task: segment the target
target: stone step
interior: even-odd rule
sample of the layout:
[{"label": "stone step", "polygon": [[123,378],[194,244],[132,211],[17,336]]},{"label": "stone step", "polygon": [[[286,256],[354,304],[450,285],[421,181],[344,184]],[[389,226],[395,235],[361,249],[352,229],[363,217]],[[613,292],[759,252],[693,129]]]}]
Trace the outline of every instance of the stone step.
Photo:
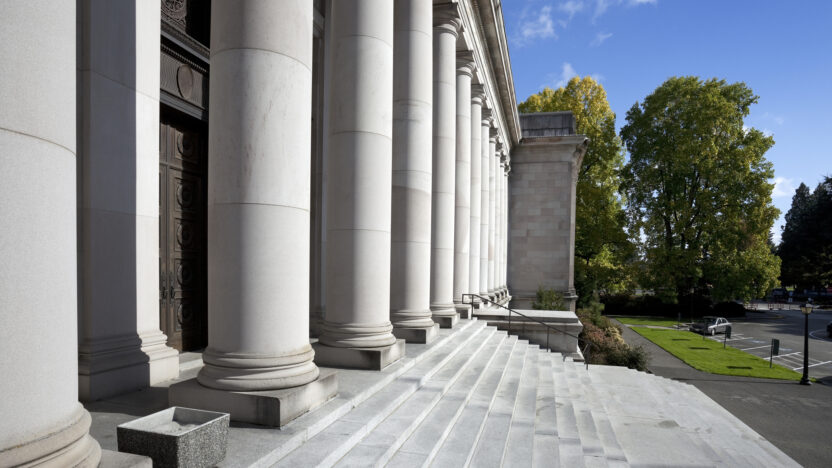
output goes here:
[{"label": "stone step", "polygon": [[[774,447],[748,428],[744,433],[736,424],[741,422],[691,385],[655,376],[645,376],[644,381],[647,386],[644,391],[653,395],[660,402],[666,405],[667,411],[682,430],[692,438],[695,445],[701,449],[703,454],[716,465],[735,466],[760,466],[772,464],[765,452],[768,445]],[[780,455],[779,450],[775,449],[778,453],[773,456]]]},{"label": "stone step", "polygon": [[509,336],[501,347],[500,356],[494,360],[487,372],[442,444],[433,460],[428,460],[427,464],[438,467],[461,467],[469,464],[475,448],[485,425],[489,413],[497,398],[498,390],[512,365],[517,363],[516,356],[525,354],[526,348],[520,344],[515,336]]},{"label": "stone step", "polygon": [[567,369],[574,365],[573,360],[569,357],[558,355],[553,355],[550,359],[552,366],[552,371],[554,387],[558,442],[558,456],[560,467],[584,467],[584,453],[575,410],[573,404],[567,376]]},{"label": "stone step", "polygon": [[[444,341],[436,350],[416,363],[412,367],[369,395],[353,408],[325,426],[322,430],[304,442],[282,459],[276,466],[331,466],[412,394],[421,387],[468,343],[486,328],[484,322],[475,322],[461,332]],[[340,375],[351,375],[360,377],[363,373],[354,371]]]},{"label": "stone step", "polygon": [[519,340],[519,352],[512,356],[509,362],[507,371],[498,389],[497,397],[487,416],[483,429],[477,441],[471,461],[472,466],[488,466],[503,460],[512,419],[517,401],[518,392],[520,385],[520,379],[526,363],[526,355],[528,351],[528,341]]},{"label": "stone step", "polygon": [[589,375],[600,397],[604,402],[605,410],[617,440],[626,456],[628,462],[633,465],[664,465],[669,466],[690,463],[712,464],[711,455],[692,438],[680,430],[671,413],[664,402],[657,400],[646,387],[657,384],[649,381],[647,374],[635,372],[620,368],[614,370],[609,366],[592,366]]},{"label": "stone step", "polygon": [[[690,385],[634,371],[626,372],[622,370],[601,369],[598,379],[604,381],[603,385],[615,384],[618,390],[639,393],[644,401],[652,401],[653,414],[659,414],[668,419],[658,422],[665,430],[684,434],[689,440],[689,444],[698,454],[699,459],[716,466],[797,466],[794,462],[768,442],[748,428],[744,433],[738,432],[744,424],[696,389]],[[611,418],[615,417],[616,408],[610,408]],[[677,437],[668,437],[672,443]],[[775,451],[768,455],[769,450]]]},{"label": "stone step", "polygon": [[427,416],[447,391],[469,368],[469,364],[479,358],[485,345],[489,342],[496,329],[492,327],[488,327],[472,340],[449,361],[433,377],[414,393],[371,431],[334,466],[341,467],[383,466]]},{"label": "stone step", "polygon": [[[666,391],[679,396],[680,403],[674,406],[678,412],[677,421],[683,429],[697,434],[706,444],[723,451],[741,464],[749,460],[754,464],[778,466],[797,466],[794,462],[781,451],[695,387],[688,384],[671,380],[665,385]],[[737,457],[737,453],[743,454]]]},{"label": "stone step", "polygon": [[500,361],[504,364],[508,357],[510,350],[506,351],[502,346],[506,339],[505,334],[498,332],[491,337],[477,357],[469,366],[464,375],[457,380],[389,461],[388,466],[422,466],[427,464],[434,456],[457,420],[479,384],[485,379],[492,364],[499,365]]},{"label": "stone step", "polygon": [[539,382],[539,362],[541,355],[539,347],[535,345],[529,345],[517,395],[517,399],[511,421],[503,463],[503,467],[527,467],[532,464],[534,444],[536,404]]},{"label": "stone step", "polygon": [[534,435],[532,461],[531,466],[538,468],[554,466],[558,466],[558,439],[554,384],[552,366],[552,359],[558,356],[543,353],[538,358],[538,387],[534,426]]},{"label": "stone step", "polygon": [[575,362],[567,363],[564,367],[570,398],[574,410],[585,466],[602,467],[606,466],[606,458],[602,443],[599,436],[597,427],[592,415],[592,405],[589,401],[582,383],[581,379],[586,370],[584,366],[578,367]]},{"label": "stone step", "polygon": [[433,357],[446,346],[449,341],[453,341],[470,332],[471,327],[484,326],[484,323],[474,320],[462,320],[452,329],[440,329],[438,338],[429,344],[407,345],[405,357],[380,371],[338,371],[338,396],[316,409],[302,416],[281,429],[243,424],[234,424],[229,431],[229,441],[226,458],[218,466],[223,468],[250,467],[269,467],[302,445],[374,394],[384,388],[403,374],[425,360]]},{"label": "stone step", "polygon": [[581,365],[581,371],[578,372],[579,379],[582,385],[581,393],[588,404],[592,419],[595,425],[599,439],[601,443],[607,464],[611,466],[618,466],[627,465],[626,455],[624,453],[618,442],[606,411],[604,400],[598,396],[598,390],[592,381],[588,373],[585,366]]}]

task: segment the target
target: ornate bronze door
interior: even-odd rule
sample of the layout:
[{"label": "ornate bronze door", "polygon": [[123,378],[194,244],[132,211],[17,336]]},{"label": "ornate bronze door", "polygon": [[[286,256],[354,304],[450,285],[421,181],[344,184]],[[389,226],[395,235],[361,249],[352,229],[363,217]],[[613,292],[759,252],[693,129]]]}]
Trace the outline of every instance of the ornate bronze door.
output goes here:
[{"label": "ornate bronze door", "polygon": [[207,130],[204,123],[162,106],[160,122],[160,296],[160,318],[162,330],[168,337],[168,345],[182,351],[204,348],[207,340],[206,269],[206,206]]}]

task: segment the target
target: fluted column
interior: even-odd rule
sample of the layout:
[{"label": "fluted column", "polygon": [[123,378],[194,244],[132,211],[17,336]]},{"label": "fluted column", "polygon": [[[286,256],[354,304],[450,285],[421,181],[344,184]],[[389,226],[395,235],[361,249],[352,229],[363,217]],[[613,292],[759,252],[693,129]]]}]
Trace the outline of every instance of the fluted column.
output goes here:
[{"label": "fluted column", "polygon": [[499,165],[495,145],[490,145],[491,151],[489,157],[489,163],[490,167],[489,176],[489,212],[488,241],[488,291],[489,299],[493,301],[496,300],[495,289],[496,284],[495,267],[496,241],[496,216],[497,214],[496,203],[498,199],[496,191]]},{"label": "fluted column", "polygon": [[488,267],[489,247],[490,200],[490,190],[489,183],[491,171],[491,158],[494,142],[490,137],[491,123],[489,109],[483,109],[482,131],[481,129],[482,139],[481,170],[482,177],[481,206],[480,243],[480,265],[479,296],[488,297],[488,283],[489,271]]},{"label": "fluted column", "polygon": [[326,159],[327,175],[326,315],[319,341],[316,362],[327,365],[379,369],[400,358],[404,351],[404,342],[396,340],[390,320],[390,282],[393,102],[393,31],[394,3],[388,0],[332,1],[330,36],[332,48],[325,66],[330,67],[333,79],[325,98],[328,102]]},{"label": "fluted column", "polygon": [[434,8],[433,63],[433,133],[432,156],[433,163],[431,261],[431,307],[433,320],[445,328],[451,328],[460,318],[454,306],[454,250],[456,142],[456,41],[461,24],[455,4],[444,4]]},{"label": "fluted column", "polygon": [[430,307],[431,209],[432,165],[432,77],[433,7],[431,3],[420,0],[395,0],[394,11],[393,118],[393,165],[391,247],[391,284],[390,309],[394,335],[409,342],[426,343],[436,337],[438,326],[432,319]]},{"label": "fluted column", "polygon": [[471,189],[471,90],[472,75],[475,67],[473,54],[470,50],[457,53],[456,94],[456,148],[454,250],[453,296],[456,310],[464,318],[469,318],[471,306],[463,303],[463,294],[469,292],[469,278],[471,211],[470,205]]},{"label": "fluted column", "polygon": [[[466,292],[479,294],[480,260],[481,208],[482,182],[482,132],[481,128],[482,114],[482,108],[484,97],[484,89],[481,84],[472,85],[471,108],[471,148],[470,155],[471,167],[470,200],[471,211],[470,220],[469,276],[468,288]],[[479,303],[478,298],[472,302]]]},{"label": "fluted column", "polygon": [[78,401],[77,321],[76,160],[76,2],[72,0],[48,2],[0,2],[0,113],[0,251],[0,396],[0,466],[36,465],[96,467],[100,457],[100,446],[89,436],[90,416]]}]

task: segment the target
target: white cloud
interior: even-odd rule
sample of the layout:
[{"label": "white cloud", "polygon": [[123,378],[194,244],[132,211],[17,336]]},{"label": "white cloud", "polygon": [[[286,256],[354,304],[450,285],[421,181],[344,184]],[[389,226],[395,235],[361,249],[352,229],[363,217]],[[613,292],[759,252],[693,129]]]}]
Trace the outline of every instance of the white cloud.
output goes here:
[{"label": "white cloud", "polygon": [[569,0],[558,5],[558,10],[568,14],[570,21],[576,13],[583,11],[585,5],[583,1],[579,0]]},{"label": "white cloud", "polygon": [[595,0],[595,8],[592,19],[594,21],[605,13],[612,6],[625,5],[629,7],[633,7],[648,4],[656,4],[658,0]]},{"label": "white cloud", "polygon": [[578,75],[576,71],[570,63],[564,61],[562,68],[559,81],[556,83],[555,88],[557,88],[565,86],[571,78]]},{"label": "white cloud", "polygon": [[[548,87],[555,89],[566,86],[571,78],[578,76],[579,78],[581,76],[569,62],[563,62],[560,73],[549,73],[546,77],[546,82],[540,85],[539,88],[542,89]],[[595,73],[589,75],[591,78],[600,83],[604,78],[603,74]]]},{"label": "white cloud", "polygon": [[596,35],[595,39],[594,39],[590,42],[590,46],[595,47],[597,47],[601,45],[605,41],[614,35],[611,33],[598,32]]},{"label": "white cloud", "polygon": [[547,5],[542,7],[539,11],[530,13],[527,9],[521,16],[520,35],[514,42],[521,46],[537,39],[557,38],[551,13],[552,7]]},{"label": "white cloud", "polygon": [[794,179],[790,178],[782,177],[775,177],[772,182],[774,183],[774,187],[772,193],[772,198],[789,197],[793,196],[796,189],[794,183]]}]

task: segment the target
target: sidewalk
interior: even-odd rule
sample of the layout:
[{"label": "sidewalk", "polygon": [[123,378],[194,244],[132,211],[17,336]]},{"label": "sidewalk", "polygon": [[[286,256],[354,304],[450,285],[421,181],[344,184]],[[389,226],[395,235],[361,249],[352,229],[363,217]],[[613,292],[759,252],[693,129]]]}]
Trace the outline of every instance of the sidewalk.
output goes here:
[{"label": "sidewalk", "polygon": [[787,454],[799,463],[807,467],[827,467],[830,459],[829,430],[832,419],[832,386],[817,384],[808,387],[784,381],[709,374],[692,368],[648,340],[622,325],[622,335],[626,342],[632,345],[641,345],[650,355],[649,371],[657,375],[692,384]]}]

